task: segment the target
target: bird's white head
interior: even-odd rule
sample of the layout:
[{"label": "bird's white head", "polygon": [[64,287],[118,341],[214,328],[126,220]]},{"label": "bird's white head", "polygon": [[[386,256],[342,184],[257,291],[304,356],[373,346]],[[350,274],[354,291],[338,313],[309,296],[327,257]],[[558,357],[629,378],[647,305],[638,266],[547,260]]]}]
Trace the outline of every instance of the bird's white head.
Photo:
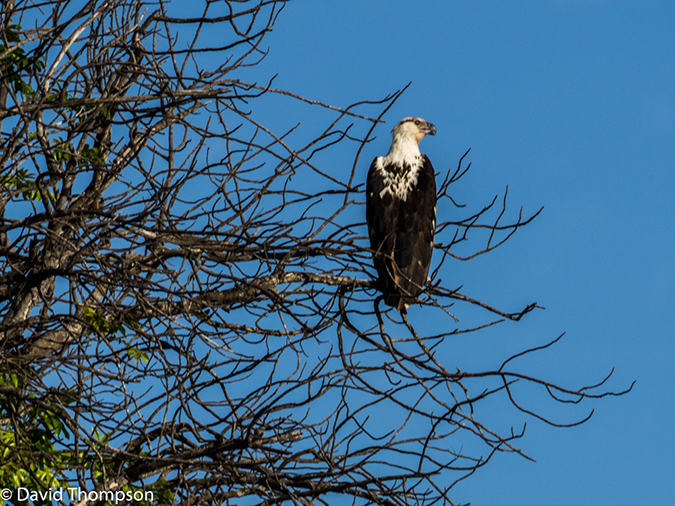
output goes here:
[{"label": "bird's white head", "polygon": [[393,160],[401,159],[405,160],[420,154],[418,144],[426,135],[436,135],[436,127],[432,124],[418,117],[407,117],[396,124],[392,131],[392,144],[388,156]]},{"label": "bird's white head", "polygon": [[401,138],[414,139],[418,144],[425,135],[436,135],[436,127],[432,124],[418,117],[407,117],[396,124],[392,131],[393,139]]}]

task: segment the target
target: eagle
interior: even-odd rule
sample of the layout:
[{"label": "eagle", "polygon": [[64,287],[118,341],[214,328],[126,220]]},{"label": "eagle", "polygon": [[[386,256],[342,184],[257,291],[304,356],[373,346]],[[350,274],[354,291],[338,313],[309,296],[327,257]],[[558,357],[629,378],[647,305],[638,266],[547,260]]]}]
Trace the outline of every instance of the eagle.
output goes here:
[{"label": "eagle", "polygon": [[408,307],[415,302],[427,280],[434,245],[437,205],[435,174],[429,158],[420,152],[418,144],[425,135],[436,135],[436,126],[422,119],[408,116],[395,125],[392,131],[392,144],[386,156],[379,156],[374,159],[368,172],[366,188],[366,218],[374,265],[378,275],[377,286],[383,293],[384,302],[405,314]]}]

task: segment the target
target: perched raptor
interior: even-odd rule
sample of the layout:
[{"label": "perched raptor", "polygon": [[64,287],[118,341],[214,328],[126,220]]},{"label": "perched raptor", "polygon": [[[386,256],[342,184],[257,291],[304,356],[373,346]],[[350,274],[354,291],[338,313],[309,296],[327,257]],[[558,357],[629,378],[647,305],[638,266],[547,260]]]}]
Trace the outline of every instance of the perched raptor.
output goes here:
[{"label": "perched raptor", "polygon": [[392,144],[386,156],[378,156],[372,163],[368,173],[366,191],[366,216],[374,263],[378,276],[379,288],[383,293],[385,303],[403,312],[414,303],[426,283],[433,250],[436,221],[436,187],[434,170],[428,157],[420,152],[418,144],[425,135],[435,135],[436,127],[420,118],[409,117],[400,121],[392,131]]}]

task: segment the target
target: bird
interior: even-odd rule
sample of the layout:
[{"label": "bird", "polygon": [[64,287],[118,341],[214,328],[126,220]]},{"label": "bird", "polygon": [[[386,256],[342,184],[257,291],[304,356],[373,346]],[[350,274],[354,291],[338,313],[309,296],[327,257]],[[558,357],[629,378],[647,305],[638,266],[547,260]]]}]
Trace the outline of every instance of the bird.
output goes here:
[{"label": "bird", "polygon": [[366,219],[374,265],[378,275],[377,286],[383,294],[383,301],[405,315],[409,306],[415,303],[427,280],[434,246],[437,208],[437,195],[434,169],[428,157],[419,151],[419,142],[427,135],[436,135],[436,126],[418,117],[406,117],[396,124],[392,131],[392,142],[388,153],[373,160],[368,172],[366,186]]}]

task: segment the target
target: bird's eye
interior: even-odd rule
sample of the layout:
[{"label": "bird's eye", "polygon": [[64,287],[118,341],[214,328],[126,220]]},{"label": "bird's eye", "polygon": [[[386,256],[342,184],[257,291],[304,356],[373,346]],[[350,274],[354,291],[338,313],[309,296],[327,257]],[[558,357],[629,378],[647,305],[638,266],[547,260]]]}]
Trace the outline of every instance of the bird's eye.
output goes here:
[{"label": "bird's eye", "polygon": [[418,125],[420,124],[419,120],[415,120],[414,122],[417,126]]}]

